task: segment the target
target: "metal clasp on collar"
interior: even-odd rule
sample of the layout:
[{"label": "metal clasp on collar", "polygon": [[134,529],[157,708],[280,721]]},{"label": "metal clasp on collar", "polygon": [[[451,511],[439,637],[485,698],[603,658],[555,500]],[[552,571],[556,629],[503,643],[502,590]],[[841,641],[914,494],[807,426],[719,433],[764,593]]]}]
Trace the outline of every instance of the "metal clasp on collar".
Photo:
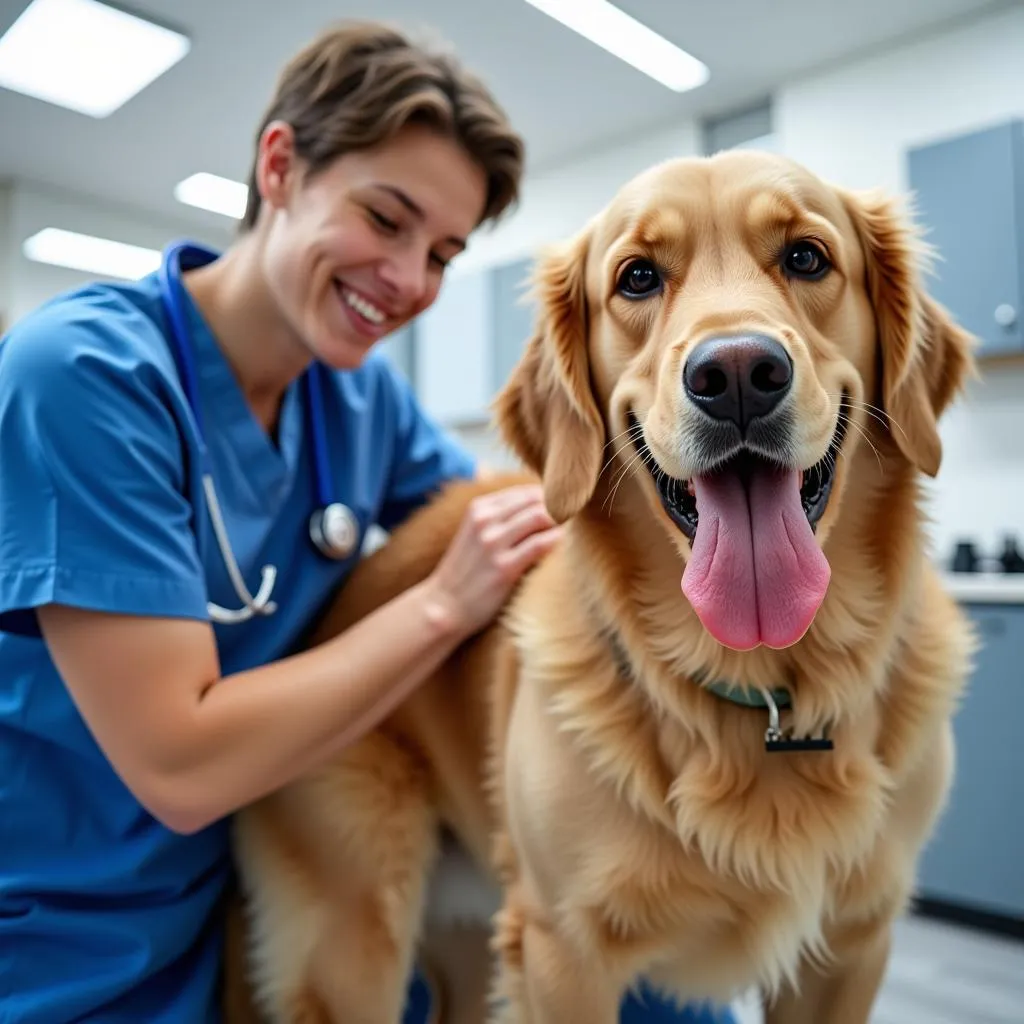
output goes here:
[{"label": "metal clasp on collar", "polygon": [[763,692],[768,709],[769,723],[765,733],[765,748],[767,752],[829,751],[834,749],[833,741],[827,736],[827,729],[821,738],[810,737],[795,738],[781,730],[779,707],[770,691],[766,690]]}]

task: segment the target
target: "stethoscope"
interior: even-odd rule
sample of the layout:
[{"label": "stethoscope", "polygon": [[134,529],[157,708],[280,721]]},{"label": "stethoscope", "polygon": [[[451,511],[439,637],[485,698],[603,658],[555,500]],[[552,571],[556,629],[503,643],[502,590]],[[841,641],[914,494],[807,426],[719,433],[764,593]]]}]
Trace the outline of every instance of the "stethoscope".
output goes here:
[{"label": "stethoscope", "polygon": [[[179,376],[196,425],[203,468],[202,481],[214,533],[231,582],[243,606],[233,611],[208,601],[208,610],[212,620],[221,624],[242,623],[257,615],[272,615],[278,606],[270,598],[276,581],[277,566],[262,566],[260,586],[254,596],[247,587],[232,551],[213,481],[211,462],[206,444],[196,371],[181,278],[182,262],[194,267],[216,259],[218,254],[193,242],[174,242],[164,250],[158,273],[161,298],[170,327],[170,338]],[[309,531],[312,542],[325,558],[340,560],[347,558],[355,551],[359,538],[359,523],[353,512],[343,503],[331,500],[332,485],[324,425],[323,396],[323,367],[314,360],[304,375],[307,429],[312,440],[317,498],[317,506],[310,516]]]}]

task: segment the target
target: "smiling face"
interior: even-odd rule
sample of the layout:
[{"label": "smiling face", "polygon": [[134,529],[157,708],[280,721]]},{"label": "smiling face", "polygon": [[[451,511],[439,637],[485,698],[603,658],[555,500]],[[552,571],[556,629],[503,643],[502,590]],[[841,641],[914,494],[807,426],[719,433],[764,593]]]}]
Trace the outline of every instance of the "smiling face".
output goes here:
[{"label": "smiling face", "polygon": [[541,315],[539,332],[499,403],[499,416],[510,443],[544,477],[552,510],[564,519],[588,504],[598,485],[610,438],[621,465],[645,465],[648,471],[631,474],[680,554],[683,590],[707,631],[727,648],[786,647],[802,638],[824,599],[832,572],[822,547],[835,527],[854,452],[889,414],[900,427],[880,447],[931,473],[939,465],[936,417],[962,376],[968,341],[917,287],[913,235],[886,201],[845,195],[784,158],[736,151],[707,160],[678,161],[656,167],[629,183],[575,241],[540,266]]},{"label": "smiling face", "polygon": [[447,263],[460,252],[484,212],[487,184],[485,173],[456,141],[428,128],[408,124],[393,138],[378,146],[345,154],[317,174],[306,177],[292,147],[287,125],[272,126],[264,139],[259,168],[266,235],[263,247],[263,273],[283,318],[313,356],[336,368],[357,366],[375,343],[425,310],[437,296]]}]

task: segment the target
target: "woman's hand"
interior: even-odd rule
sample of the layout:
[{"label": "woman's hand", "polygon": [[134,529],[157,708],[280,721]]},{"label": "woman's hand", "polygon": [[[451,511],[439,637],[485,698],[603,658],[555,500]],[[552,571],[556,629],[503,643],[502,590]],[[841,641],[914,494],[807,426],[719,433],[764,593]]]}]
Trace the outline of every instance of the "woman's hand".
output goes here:
[{"label": "woman's hand", "polygon": [[466,636],[476,633],[494,618],[523,574],[550,551],[561,535],[561,528],[554,523],[544,505],[542,489],[535,484],[507,488],[474,499],[444,557],[428,581],[441,605],[452,619],[455,629]]}]

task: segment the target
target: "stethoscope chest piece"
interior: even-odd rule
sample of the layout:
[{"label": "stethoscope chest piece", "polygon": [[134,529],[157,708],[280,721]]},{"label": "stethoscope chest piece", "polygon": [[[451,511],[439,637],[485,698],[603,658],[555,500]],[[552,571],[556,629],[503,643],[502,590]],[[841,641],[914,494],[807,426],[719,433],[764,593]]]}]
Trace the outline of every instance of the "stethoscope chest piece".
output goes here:
[{"label": "stethoscope chest piece", "polygon": [[337,560],[345,559],[351,556],[359,543],[359,523],[352,511],[345,505],[339,502],[334,502],[312,513],[310,521],[310,535],[314,544],[325,557]]}]

